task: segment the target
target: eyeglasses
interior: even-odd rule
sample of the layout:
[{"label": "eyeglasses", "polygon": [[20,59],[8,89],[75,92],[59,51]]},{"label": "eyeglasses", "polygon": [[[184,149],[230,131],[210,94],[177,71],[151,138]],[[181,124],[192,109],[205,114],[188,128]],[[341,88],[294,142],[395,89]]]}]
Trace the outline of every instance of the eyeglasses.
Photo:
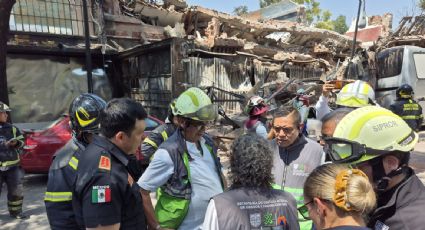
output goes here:
[{"label": "eyeglasses", "polygon": [[189,121],[189,125],[199,129],[202,129],[212,124],[212,122],[203,122],[199,121],[191,120]]},{"label": "eyeglasses", "polygon": [[299,213],[300,213],[305,220],[311,220],[310,216],[309,215],[308,208],[307,206],[312,203],[313,203],[313,200],[312,200],[308,202],[298,208]]},{"label": "eyeglasses", "polygon": [[292,134],[293,131],[294,133],[295,128],[291,127],[282,127],[274,126],[273,128],[277,134],[281,132],[282,131],[287,135]]}]

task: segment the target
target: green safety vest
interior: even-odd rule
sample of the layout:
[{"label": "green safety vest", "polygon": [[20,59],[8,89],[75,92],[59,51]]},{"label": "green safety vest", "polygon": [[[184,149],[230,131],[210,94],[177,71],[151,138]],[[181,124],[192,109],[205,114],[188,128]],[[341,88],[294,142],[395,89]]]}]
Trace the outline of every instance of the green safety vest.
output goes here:
[{"label": "green safety vest", "polygon": [[[186,144],[184,139],[182,136],[181,131],[176,131],[167,141],[162,144],[160,148],[167,150],[174,164],[174,174],[167,183],[159,188],[157,192],[157,203],[155,209],[155,215],[161,227],[168,228],[177,229],[186,217],[191,199],[192,188],[191,187],[191,179],[189,161],[189,156],[186,149]],[[206,145],[215,162],[220,179],[221,177],[220,173],[221,166],[216,155],[216,150],[213,146],[212,140],[205,135]]]}]

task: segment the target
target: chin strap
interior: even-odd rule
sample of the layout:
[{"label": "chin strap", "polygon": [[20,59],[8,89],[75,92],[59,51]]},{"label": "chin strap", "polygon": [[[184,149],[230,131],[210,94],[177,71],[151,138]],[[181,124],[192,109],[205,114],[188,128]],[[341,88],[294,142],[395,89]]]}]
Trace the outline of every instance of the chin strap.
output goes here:
[{"label": "chin strap", "polygon": [[389,184],[389,183],[393,177],[399,175],[408,171],[408,169],[407,165],[403,164],[401,165],[396,169],[387,174],[385,174],[385,172],[383,164],[382,157],[379,157],[372,160],[371,164],[373,168],[373,181],[376,183],[377,187],[377,192],[380,193],[385,192],[387,188]]}]

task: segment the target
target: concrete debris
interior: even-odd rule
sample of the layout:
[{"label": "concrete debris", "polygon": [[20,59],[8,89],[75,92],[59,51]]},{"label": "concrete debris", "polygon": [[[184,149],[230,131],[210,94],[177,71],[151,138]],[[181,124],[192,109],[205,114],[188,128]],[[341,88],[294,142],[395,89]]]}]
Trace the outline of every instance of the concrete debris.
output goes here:
[{"label": "concrete debris", "polygon": [[173,8],[175,10],[183,10],[187,8],[188,6],[185,0],[163,0],[164,6],[164,8],[168,9]]},{"label": "concrete debris", "polygon": [[169,38],[173,37],[184,38],[186,35],[184,28],[184,24],[182,23],[177,22],[173,29],[171,26],[167,26],[164,28],[164,32],[166,37]]}]

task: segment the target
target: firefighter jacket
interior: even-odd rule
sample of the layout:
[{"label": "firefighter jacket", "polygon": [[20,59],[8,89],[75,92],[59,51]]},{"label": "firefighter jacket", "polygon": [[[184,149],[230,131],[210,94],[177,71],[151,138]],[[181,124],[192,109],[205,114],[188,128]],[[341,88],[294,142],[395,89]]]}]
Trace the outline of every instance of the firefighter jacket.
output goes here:
[{"label": "firefighter jacket", "polygon": [[[0,167],[1,171],[5,171],[11,167],[19,165],[20,160],[19,155],[21,148],[24,144],[24,138],[19,129],[12,125],[8,123],[0,123]],[[11,148],[7,147],[6,143],[14,138],[18,143],[18,144],[15,148]]]},{"label": "firefighter jacket", "polygon": [[161,144],[165,141],[173,134],[176,129],[175,125],[171,123],[166,123],[159,126],[152,131],[144,140],[141,147],[141,151],[143,156],[142,163],[146,165],[148,165],[150,161],[150,159]]},{"label": "firefighter jacket", "polygon": [[368,226],[373,229],[378,230],[396,229],[399,230],[408,230],[423,229],[425,225],[425,212],[423,211],[425,207],[425,188],[421,181],[415,174],[413,170],[409,168],[409,172],[407,178],[402,182],[400,184],[378,196],[378,206],[375,211],[371,214]]},{"label": "firefighter jacket", "polygon": [[86,148],[83,144],[78,142],[77,140],[71,139],[67,144],[55,153],[53,162],[49,170],[47,188],[44,201],[45,201],[46,210],[50,226],[52,230],[61,229],[79,229],[73,209],[72,204],[72,193],[77,171],[78,163],[81,153]]},{"label": "firefighter jacket", "polygon": [[418,131],[422,123],[423,119],[422,108],[417,102],[412,99],[398,99],[390,106],[390,110],[394,113],[400,116],[413,130]]}]

